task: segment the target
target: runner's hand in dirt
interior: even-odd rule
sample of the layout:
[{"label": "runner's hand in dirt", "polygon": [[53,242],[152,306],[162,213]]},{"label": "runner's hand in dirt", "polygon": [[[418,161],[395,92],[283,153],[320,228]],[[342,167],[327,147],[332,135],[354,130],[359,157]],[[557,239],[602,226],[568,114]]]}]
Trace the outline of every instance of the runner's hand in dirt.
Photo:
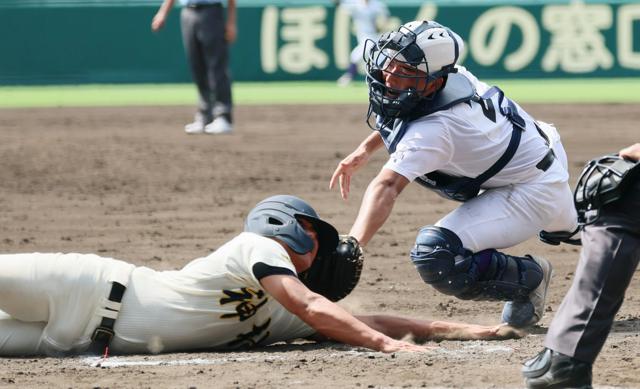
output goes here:
[{"label": "runner's hand in dirt", "polygon": [[382,346],[379,351],[387,353],[400,352],[426,352],[437,348],[439,347],[432,346],[418,345],[408,342],[389,338],[389,341]]},{"label": "runner's hand in dirt", "polygon": [[493,326],[469,325],[468,330],[469,339],[498,340],[505,339],[520,338],[526,335],[526,332],[522,331],[503,323],[499,325]]}]

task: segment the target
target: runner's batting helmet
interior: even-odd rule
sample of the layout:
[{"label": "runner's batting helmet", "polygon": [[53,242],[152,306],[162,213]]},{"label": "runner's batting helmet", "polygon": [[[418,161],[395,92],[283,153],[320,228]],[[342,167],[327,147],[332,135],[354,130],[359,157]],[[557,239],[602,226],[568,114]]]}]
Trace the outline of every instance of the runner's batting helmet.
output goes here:
[{"label": "runner's batting helmet", "polygon": [[251,232],[267,237],[273,237],[283,241],[294,251],[299,254],[305,254],[313,250],[313,242],[299,222],[301,218],[310,222],[317,233],[319,244],[319,253],[329,253],[336,249],[338,242],[338,232],[332,225],[320,219],[315,210],[305,201],[297,197],[289,195],[276,195],[261,201],[249,212],[245,222],[244,231]]}]

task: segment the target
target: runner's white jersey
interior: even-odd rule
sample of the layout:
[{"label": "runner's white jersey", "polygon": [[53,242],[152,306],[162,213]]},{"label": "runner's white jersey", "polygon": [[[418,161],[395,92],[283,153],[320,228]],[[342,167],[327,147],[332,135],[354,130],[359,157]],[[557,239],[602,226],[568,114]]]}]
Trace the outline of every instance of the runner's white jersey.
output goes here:
[{"label": "runner's white jersey", "polygon": [[111,345],[112,351],[123,353],[153,353],[206,348],[220,348],[225,349],[272,343],[313,334],[314,330],[288,311],[262,289],[257,277],[275,269],[276,274],[296,274],[295,268],[283,247],[271,239],[245,231],[206,257],[196,259],[180,270],[159,272],[145,267],[136,268],[133,272],[122,303],[122,308],[115,327],[116,335]]},{"label": "runner's white jersey", "polygon": [[[484,105],[478,102],[460,103],[448,109],[436,112],[409,123],[406,133],[400,141],[384,167],[392,170],[412,181],[418,177],[436,170],[454,176],[476,177],[489,168],[505,152],[513,130],[511,122],[498,111],[498,95],[496,94]],[[566,182],[569,174],[562,163],[554,162],[545,173],[535,167],[548,151],[549,147],[534,125],[534,119],[516,104],[519,114],[525,119],[526,127],[515,155],[506,167],[482,185],[483,188],[503,187],[510,184],[534,182],[541,183]],[[462,66],[457,66],[459,73],[469,79],[480,96],[489,90],[490,86],[480,81]],[[551,147],[561,140],[554,126],[541,122],[537,122],[550,140]]]}]

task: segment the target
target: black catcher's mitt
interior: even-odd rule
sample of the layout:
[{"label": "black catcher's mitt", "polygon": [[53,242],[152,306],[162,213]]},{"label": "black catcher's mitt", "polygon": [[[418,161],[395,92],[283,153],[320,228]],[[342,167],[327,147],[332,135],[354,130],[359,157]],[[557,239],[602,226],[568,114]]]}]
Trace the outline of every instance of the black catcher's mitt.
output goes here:
[{"label": "black catcher's mitt", "polygon": [[299,279],[312,291],[322,295],[331,301],[336,302],[347,296],[356,286],[360,278],[363,265],[363,252],[358,242],[354,237],[346,236],[340,236],[339,242],[335,250],[330,254],[317,257],[310,268],[299,275]]},{"label": "black catcher's mitt", "polygon": [[584,225],[594,223],[598,218],[602,207],[619,199],[625,192],[628,186],[639,178],[640,174],[640,162],[635,162],[623,159],[617,155],[607,155],[590,161],[585,167],[578,181],[574,194],[574,200],[578,215],[578,221],[580,225]]}]

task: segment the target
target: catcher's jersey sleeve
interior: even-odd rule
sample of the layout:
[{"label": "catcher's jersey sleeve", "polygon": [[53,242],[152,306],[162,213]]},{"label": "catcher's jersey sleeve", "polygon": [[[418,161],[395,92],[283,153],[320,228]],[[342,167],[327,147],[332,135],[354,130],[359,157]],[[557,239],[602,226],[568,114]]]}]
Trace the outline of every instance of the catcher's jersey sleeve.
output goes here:
[{"label": "catcher's jersey sleeve", "polygon": [[138,268],[133,271],[130,284],[124,297],[120,316],[116,323],[116,336],[111,346],[114,351],[123,353],[179,351],[210,348],[228,349],[261,345],[308,336],[315,332],[296,316],[290,313],[263,289],[253,270],[254,266],[258,264],[295,273],[295,269],[285,250],[276,241],[251,233],[242,233],[206,257],[196,259],[179,271],[157,272],[147,268]]}]

